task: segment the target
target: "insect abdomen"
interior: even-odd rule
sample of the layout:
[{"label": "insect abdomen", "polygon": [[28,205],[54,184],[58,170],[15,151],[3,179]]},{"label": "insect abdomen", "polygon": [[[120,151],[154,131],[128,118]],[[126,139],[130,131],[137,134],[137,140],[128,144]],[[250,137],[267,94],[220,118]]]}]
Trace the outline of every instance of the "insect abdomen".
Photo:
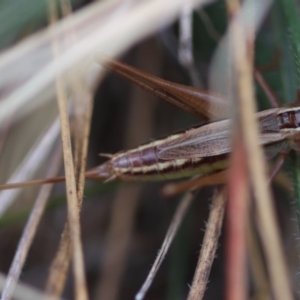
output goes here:
[{"label": "insect abdomen", "polygon": [[167,160],[159,159],[157,151],[157,148],[162,141],[156,141],[129,151],[114,155],[110,160],[99,167],[98,172],[99,177],[104,177],[109,179],[113,179],[117,178],[123,180],[159,180],[172,179],[192,176],[197,174],[200,175],[204,175],[227,168],[227,154],[202,158],[191,158]]}]

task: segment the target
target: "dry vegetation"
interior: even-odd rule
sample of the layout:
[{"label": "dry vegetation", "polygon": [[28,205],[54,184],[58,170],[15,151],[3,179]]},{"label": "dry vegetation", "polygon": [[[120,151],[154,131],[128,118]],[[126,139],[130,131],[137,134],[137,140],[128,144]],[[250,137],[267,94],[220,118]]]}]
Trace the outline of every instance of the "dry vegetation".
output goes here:
[{"label": "dry vegetation", "polygon": [[[0,29],[1,48],[0,61],[0,182],[19,182],[65,174],[67,184],[47,185],[39,187],[1,191],[0,196],[0,263],[2,299],[40,299],[46,295],[66,299],[143,299],[146,292],[145,299],[274,299],[293,299],[299,290],[297,273],[298,267],[298,244],[297,205],[289,199],[299,199],[297,157],[290,158],[292,167],[277,176],[278,187],[271,194],[263,153],[258,144],[258,128],[254,116],[257,102],[260,108],[268,108],[265,97],[259,87],[253,89],[253,66],[268,63],[280,52],[276,65],[264,75],[284,103],[293,101],[300,84],[298,65],[300,54],[295,45],[300,39],[300,25],[297,32],[297,8],[292,1],[257,1],[254,9],[249,0],[243,5],[243,15],[240,1],[224,1],[195,0],[187,4],[185,0],[119,1],[115,0],[87,3],[49,0],[45,1],[30,0],[0,4],[0,19],[5,20],[5,28]],[[97,153],[111,153],[130,148],[198,122],[195,118],[110,74],[102,66],[108,58],[120,56],[128,63],[151,74],[173,81],[212,89],[230,100],[233,122],[233,150],[226,188],[221,186],[188,192],[184,195],[166,199],[161,194],[164,183],[85,182],[85,170],[104,162]],[[221,182],[223,177],[214,179],[213,184]],[[202,10],[203,4],[210,4]]]}]

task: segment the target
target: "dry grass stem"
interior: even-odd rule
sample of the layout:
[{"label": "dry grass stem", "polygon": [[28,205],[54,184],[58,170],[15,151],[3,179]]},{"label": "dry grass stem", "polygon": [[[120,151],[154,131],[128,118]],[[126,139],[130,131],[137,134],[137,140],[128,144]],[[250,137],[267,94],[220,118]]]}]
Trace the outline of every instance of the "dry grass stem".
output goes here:
[{"label": "dry grass stem", "polygon": [[193,50],[193,33],[192,29],[193,17],[193,8],[191,2],[187,1],[180,13],[179,20],[179,39],[178,58],[183,67],[185,67],[189,74],[192,81],[193,87],[203,87],[203,84],[201,80],[200,75],[196,68],[194,63]]},{"label": "dry grass stem", "polygon": [[223,222],[226,200],[225,202],[227,190],[223,187],[214,197],[212,203],[208,221],[202,246],[192,284],[191,289],[188,296],[187,300],[199,300],[203,298],[206,288],[212,264],[214,259]]},{"label": "dry grass stem", "polygon": [[[252,69],[247,48],[247,39],[249,36],[243,23],[241,12],[234,9],[229,9],[234,17],[230,27],[232,48],[234,52],[234,68],[236,73],[237,87],[237,99],[239,99],[239,108],[241,124],[241,131],[244,138],[247,153],[250,176],[253,185],[258,214],[259,228],[265,252],[273,290],[276,299],[292,299],[292,296],[282,249],[279,237],[278,226],[276,222],[274,209],[268,185],[265,164],[261,147],[259,146],[258,139],[259,130],[255,115],[256,110],[254,93],[253,88]],[[227,2],[229,7],[233,4],[231,0]]]},{"label": "dry grass stem", "polygon": [[62,82],[57,81],[57,90],[59,107],[60,113],[62,134],[62,138],[64,154],[64,160],[66,179],[66,183],[68,206],[68,222],[70,225],[71,240],[73,245],[74,265],[75,272],[76,290],[76,299],[87,299],[86,285],[85,280],[85,275],[82,248],[80,234],[79,212],[79,208],[77,202],[77,194],[73,161],[70,135],[68,119],[68,112],[66,104],[67,99]]},{"label": "dry grass stem", "polygon": [[[36,201],[34,205],[27,223],[25,227],[16,252],[8,274],[4,289],[3,290],[1,298],[3,300],[8,300],[12,298],[23,267],[30,247],[38,227],[40,221],[53,186],[53,184],[49,185],[43,186],[40,191],[37,197]],[[61,151],[60,146],[55,152],[50,164],[50,168],[47,173],[47,176],[51,177],[55,176],[58,172],[61,164]]]},{"label": "dry grass stem", "polygon": [[238,129],[239,120],[235,118],[233,128],[237,128],[233,133],[233,150],[230,158],[231,162],[229,170],[228,191],[228,199],[226,219],[226,252],[225,285],[226,299],[238,300],[247,299],[248,289],[248,283],[246,263],[246,227],[248,218],[249,204],[249,194],[250,190],[249,185],[249,179],[246,162],[246,154],[240,130]]},{"label": "dry grass stem", "polygon": [[66,223],[61,237],[57,252],[51,264],[49,274],[46,282],[45,289],[46,293],[54,297],[58,297],[62,294],[64,286],[65,286],[66,278],[69,267],[72,254],[72,249],[69,225]]},{"label": "dry grass stem", "polygon": [[[226,258],[225,287],[226,299],[239,300],[246,300],[248,292],[248,282],[246,264],[246,226],[248,218],[249,198],[250,191],[249,184],[249,178],[246,160],[247,160],[245,148],[245,143],[243,137],[243,132],[240,125],[241,123],[237,108],[234,112],[232,118],[232,152],[230,156],[229,180],[228,181],[228,203],[227,207],[228,211],[226,218],[226,230],[227,234],[226,247]],[[231,1],[227,6],[228,19],[231,23],[236,11],[240,11],[240,6],[239,1]],[[238,108],[240,104],[235,90],[233,90],[233,96],[231,105]],[[252,60],[253,47],[253,43],[249,43],[248,48],[248,58],[250,64]],[[231,67],[231,73],[233,80],[236,75]],[[253,33],[253,29],[248,31]]]},{"label": "dry grass stem", "polygon": [[[66,87],[61,77],[57,77],[56,82],[56,90],[61,126],[61,131],[64,159],[64,163],[66,178],[66,191],[68,206],[68,222],[70,229],[70,234],[72,243],[75,287],[75,299],[88,299],[85,275],[85,271],[83,254],[81,240],[79,216],[79,209],[77,201],[77,191],[76,187],[74,165],[71,144],[70,130],[68,117],[67,100]],[[57,16],[55,2],[51,0],[49,0],[49,13],[51,25],[56,23]],[[55,39],[53,39],[53,50],[54,58],[56,58],[60,51]]]},{"label": "dry grass stem", "polygon": [[[234,97],[233,88],[235,85],[235,78],[233,78],[232,64],[233,56],[232,56],[234,48],[230,44],[230,29],[226,33],[219,42],[216,51],[215,51],[210,65],[208,85],[210,90],[221,94],[227,101],[231,101],[232,97]],[[242,8],[243,24],[247,32],[250,31],[256,33],[264,20],[272,2],[272,0],[266,0],[258,2],[246,1],[245,2]],[[232,115],[227,115],[225,116],[222,117],[232,117]]]},{"label": "dry grass stem", "polygon": [[[73,128],[74,136],[75,160],[74,158],[75,171],[75,175],[77,186],[77,194],[79,210],[81,209],[82,204],[85,180],[86,161],[89,137],[92,111],[93,105],[93,99],[91,93],[86,85],[84,80],[77,75],[72,74],[68,77],[71,84],[71,93],[73,97],[74,107],[73,105],[75,115]],[[57,253],[50,268],[50,272],[47,280],[45,289],[50,294],[57,296],[61,295],[65,284],[67,273],[69,268],[69,264],[72,252],[69,228],[68,224],[66,223],[62,234]],[[61,0],[61,4],[64,17],[72,16],[72,10],[71,3],[67,0]],[[71,44],[75,44],[77,40],[76,32],[72,31],[68,37],[68,42]]]},{"label": "dry grass stem", "polygon": [[15,183],[11,183],[0,185],[0,190],[9,190],[14,189],[27,187],[36,186],[44,184],[48,184],[52,183],[63,182],[65,181],[65,177],[63,176],[58,176],[54,178],[43,179],[39,179],[22,182]]},{"label": "dry grass stem", "polygon": [[[7,183],[19,182],[26,181],[32,177],[35,172],[39,169],[42,163],[49,155],[52,150],[52,146],[57,138],[59,134],[59,122],[57,118],[53,123],[47,130],[38,142],[33,147],[14,172],[9,179]],[[8,191],[4,191],[0,193],[0,216],[2,216],[6,211],[13,203],[22,190],[20,189],[15,189]]]},{"label": "dry grass stem", "polygon": [[[77,193],[80,207],[81,205],[84,188],[86,164],[87,153],[90,128],[93,105],[93,97],[86,84],[86,81],[77,74],[69,74],[69,80],[71,87],[71,94],[73,98],[74,106],[74,130],[73,130],[75,154],[74,162],[75,166],[75,174],[77,185]],[[60,0],[64,18],[72,16],[72,8],[70,0]],[[68,41],[71,45],[75,45],[77,41],[76,32],[74,31],[67,36]]]},{"label": "dry grass stem", "polygon": [[139,291],[136,295],[135,300],[143,300],[154,279],[166,255],[182,221],[192,202],[195,197],[192,192],[189,192],[184,195],[179,204],[176,210],[167,232],[161,248],[153,265],[143,285]]},{"label": "dry grass stem", "polygon": [[260,249],[259,240],[257,235],[255,231],[253,221],[248,219],[247,229],[247,236],[249,252],[250,256],[249,260],[250,270],[253,276],[252,276],[254,283],[254,291],[257,296],[253,297],[256,299],[263,299],[267,300],[271,299],[270,286],[266,270],[264,263],[264,258],[262,257],[262,253]]},{"label": "dry grass stem", "polygon": [[255,78],[260,85],[260,86],[263,90],[272,106],[273,107],[280,107],[281,105],[279,100],[276,95],[273,91],[269,86],[263,77],[260,71],[256,68],[255,67],[254,74]]}]

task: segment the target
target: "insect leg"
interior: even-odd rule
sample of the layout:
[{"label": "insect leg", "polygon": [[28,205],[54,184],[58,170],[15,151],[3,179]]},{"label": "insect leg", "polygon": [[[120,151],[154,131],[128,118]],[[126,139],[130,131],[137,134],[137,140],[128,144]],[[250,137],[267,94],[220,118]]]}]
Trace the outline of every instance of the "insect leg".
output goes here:
[{"label": "insect leg", "polygon": [[276,176],[282,167],[288,154],[287,152],[283,152],[285,153],[281,153],[278,157],[276,161],[272,171],[269,178],[269,183],[273,182],[272,181]]},{"label": "insect leg", "polygon": [[207,186],[222,184],[225,184],[227,181],[228,170],[224,170],[216,173],[205,176],[198,177],[185,181],[184,181],[177,183],[173,183],[165,185],[162,190],[162,194],[165,196],[173,196],[180,193],[190,190],[193,190],[200,187]]}]

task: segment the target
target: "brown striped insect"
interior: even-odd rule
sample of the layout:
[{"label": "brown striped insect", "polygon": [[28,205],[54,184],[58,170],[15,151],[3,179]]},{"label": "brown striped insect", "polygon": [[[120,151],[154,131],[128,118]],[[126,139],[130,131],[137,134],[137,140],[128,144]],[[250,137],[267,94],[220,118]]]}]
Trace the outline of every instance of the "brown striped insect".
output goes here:
[{"label": "brown striped insect", "polygon": [[[231,150],[230,136],[231,122],[229,118],[196,126],[157,140],[133,149],[114,154],[102,154],[110,159],[101,165],[86,172],[87,178],[109,181],[117,179],[126,181],[131,180],[158,180],[175,179],[194,176],[205,176],[222,171],[228,167],[228,155]],[[170,82],[153,76],[117,61],[111,61],[107,68],[165,100],[198,117],[216,119],[227,111],[227,104],[221,97],[210,92]],[[292,107],[290,108],[274,108],[257,113],[257,118],[260,128],[260,143],[265,149],[266,157],[271,158],[280,152],[286,152],[291,149],[299,150],[300,114],[300,107]],[[64,181],[64,176],[21,183],[24,185],[28,185]],[[2,185],[0,189],[18,188],[19,184]]]}]

